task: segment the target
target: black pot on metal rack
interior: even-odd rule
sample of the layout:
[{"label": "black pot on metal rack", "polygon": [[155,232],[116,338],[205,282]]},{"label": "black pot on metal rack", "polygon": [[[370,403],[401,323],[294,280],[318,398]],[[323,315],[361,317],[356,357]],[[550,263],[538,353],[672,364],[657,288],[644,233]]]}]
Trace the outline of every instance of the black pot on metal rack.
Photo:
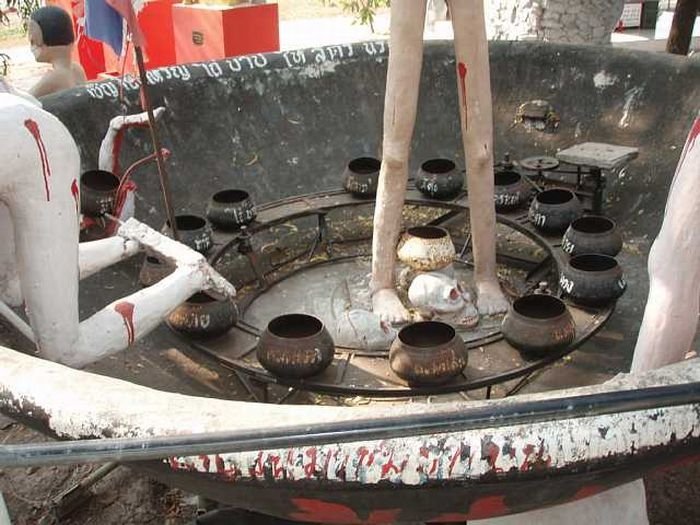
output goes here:
[{"label": "black pot on metal rack", "polygon": [[619,253],[623,244],[621,236],[614,221],[604,216],[588,215],[574,220],[564,234],[562,241],[562,250],[571,255],[578,255],[586,253],[596,253],[608,255],[613,257]]},{"label": "black pot on metal rack", "polygon": [[102,216],[106,213],[112,213],[115,203],[117,190],[120,183],[120,179],[112,173],[104,170],[92,170],[82,173],[80,180],[80,203],[81,213],[94,217]]},{"label": "black pot on metal rack", "polygon": [[172,273],[175,269],[173,265],[161,260],[157,257],[150,255],[146,255],[138,277],[139,283],[144,287],[148,287],[158,282]]},{"label": "black pot on metal rack", "polygon": [[256,350],[256,356],[262,366],[276,376],[287,378],[299,379],[315,375],[326,369],[332,361],[335,353],[335,346],[333,340],[321,320],[311,315],[294,313],[279,316],[271,320],[259,339]]},{"label": "black pot on metal rack", "polygon": [[459,194],[463,187],[464,177],[462,173],[457,170],[454,162],[448,159],[436,158],[423,162],[416,175],[415,185],[420,192],[432,199],[450,199],[455,197]]},{"label": "black pot on metal rack", "polygon": [[343,185],[344,189],[356,197],[365,198],[370,198],[376,195],[381,164],[378,159],[370,157],[361,157],[351,160],[347,165],[343,174]]},{"label": "black pot on metal rack", "polygon": [[175,330],[187,336],[202,338],[219,336],[227,332],[238,321],[238,308],[232,299],[220,300],[215,298],[204,292],[199,292],[191,297],[184,303],[175,308],[167,317],[167,323]]},{"label": "black pot on metal rack", "polygon": [[580,254],[572,257],[563,267],[559,282],[562,292],[574,302],[581,305],[594,306],[603,305],[615,300],[623,294],[626,288],[626,283],[623,278],[623,271],[615,258],[602,254]]},{"label": "black pot on metal rack", "polygon": [[576,195],[571,190],[560,188],[553,188],[538,193],[532,201],[529,209],[528,218],[534,224],[536,228],[547,234],[557,234],[561,235],[567,229],[571,222],[580,216],[583,210],[581,203]]},{"label": "black pot on metal rack", "polygon": [[494,174],[494,198],[496,210],[502,212],[513,210],[525,203],[529,197],[531,188],[522,175],[511,169],[497,169]]},{"label": "black pot on metal rack", "polygon": [[502,322],[501,331],[507,342],[526,355],[538,357],[564,349],[574,341],[576,331],[574,320],[563,301],[553,296],[544,294],[533,294],[521,297],[515,300],[510,307]]},{"label": "black pot on metal rack", "polygon": [[468,359],[467,350],[463,340],[450,325],[440,322],[430,321],[416,323],[406,326],[400,330],[389,351],[389,363],[392,370],[401,378],[413,385],[435,385],[444,383],[461,373],[466,366]]},{"label": "black pot on metal rack", "polygon": [[228,189],[217,192],[211,197],[206,210],[206,215],[210,222],[221,229],[230,230],[234,230],[248,224],[254,220],[256,216],[256,210],[252,199],[247,191],[236,189]]},{"label": "black pot on metal rack", "polygon": [[[176,215],[175,219],[180,242],[203,254],[207,252],[211,247],[213,243],[212,236],[212,231],[206,219],[197,215],[185,214],[187,215]],[[161,232],[171,237],[172,233],[170,223],[167,220]]]}]

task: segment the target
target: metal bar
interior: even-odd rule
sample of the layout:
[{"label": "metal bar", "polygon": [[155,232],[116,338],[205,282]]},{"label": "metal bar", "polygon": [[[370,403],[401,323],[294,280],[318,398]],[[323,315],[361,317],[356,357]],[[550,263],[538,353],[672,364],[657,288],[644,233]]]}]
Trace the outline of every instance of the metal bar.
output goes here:
[{"label": "metal bar", "polygon": [[83,463],[113,461],[122,462],[148,460],[159,460],[166,457],[199,454],[244,452],[278,448],[288,448],[328,443],[344,443],[368,440],[392,439],[410,436],[454,432],[537,423],[563,419],[570,419],[686,405],[693,405],[696,410],[700,401],[700,382],[689,383],[548,399],[503,403],[490,403],[486,406],[467,408],[462,404],[450,411],[426,412],[418,414],[287,426],[271,429],[260,428],[213,433],[152,437],[82,440],[51,443],[36,443],[13,445],[0,445],[0,467],[14,467],[51,464]]},{"label": "metal bar", "polygon": [[23,335],[32,342],[36,344],[36,339],[31,326],[18,315],[7,305],[2,301],[0,301],[0,314]]},{"label": "metal bar", "polygon": [[140,46],[136,45],[134,49],[141,82],[141,100],[143,109],[147,112],[148,116],[150,134],[156,156],[157,167],[162,190],[165,208],[173,239],[179,240],[179,236],[172,204],[172,196],[169,183],[168,175],[166,169],[155,119],[148,91],[148,84],[142,50]]}]

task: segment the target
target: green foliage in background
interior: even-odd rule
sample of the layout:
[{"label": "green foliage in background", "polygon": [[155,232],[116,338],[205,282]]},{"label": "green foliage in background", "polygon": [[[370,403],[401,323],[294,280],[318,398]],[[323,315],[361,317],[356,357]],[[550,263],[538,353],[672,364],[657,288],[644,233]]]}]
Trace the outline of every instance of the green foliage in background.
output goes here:
[{"label": "green foliage in background", "polygon": [[10,22],[8,15],[13,12],[16,12],[25,23],[26,27],[26,22],[29,18],[32,12],[39,8],[41,5],[41,0],[0,0],[0,23],[7,24]]},{"label": "green foliage in background", "polygon": [[374,31],[374,18],[378,8],[386,7],[390,5],[390,0],[321,0],[324,5],[340,7],[344,11],[352,14],[358,23],[369,25],[373,33]]}]

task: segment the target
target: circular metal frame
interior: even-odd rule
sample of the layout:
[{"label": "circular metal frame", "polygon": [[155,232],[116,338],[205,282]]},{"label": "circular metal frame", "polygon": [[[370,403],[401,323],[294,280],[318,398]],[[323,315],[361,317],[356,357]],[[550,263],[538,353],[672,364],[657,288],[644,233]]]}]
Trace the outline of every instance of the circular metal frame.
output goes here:
[{"label": "circular metal frame", "polygon": [[[368,254],[333,255],[333,246],[325,236],[325,218],[327,213],[340,208],[372,204],[372,199],[358,199],[343,190],[336,190],[278,200],[259,206],[256,220],[242,231],[231,233],[215,232],[215,251],[209,261],[214,265],[221,261],[224,255],[237,247],[239,253],[248,257],[256,277],[239,288],[248,290],[239,302],[242,317],[254,300],[275,284],[311,267],[329,264]],[[343,396],[401,397],[442,394],[472,390],[486,387],[488,396],[492,386],[520,378],[524,381],[533,373],[557,361],[577,348],[603,326],[613,312],[614,304],[595,309],[586,309],[570,304],[569,308],[582,311],[588,322],[577,328],[577,336],[571,345],[560,351],[518,365],[503,371],[470,378],[463,374],[448,384],[427,387],[409,386],[397,378],[380,387],[344,383],[345,372],[353,359],[381,359],[388,362],[387,353],[338,347],[334,361],[336,373],[330,378],[321,379],[317,376],[301,380],[279,378],[264,370],[253,357],[260,329],[241,320],[223,339],[199,340],[190,339],[178,334],[190,344],[257,383],[281,385],[296,389]],[[318,234],[306,256],[294,256],[266,272],[256,268],[256,255],[251,250],[250,237],[280,224],[309,216],[316,216],[318,220]],[[526,236],[545,251],[546,256],[531,273],[548,267],[558,273],[564,257],[563,251],[554,249],[560,245],[561,238],[546,238],[531,227],[523,210],[517,210],[507,214],[499,214],[496,221]],[[405,205],[427,206],[447,210],[445,214],[431,223],[442,222],[468,212],[466,196],[464,192],[451,200],[431,200],[412,187],[407,191]],[[473,352],[491,344],[507,345],[498,330],[470,342],[467,347]],[[461,259],[470,241],[468,235],[456,264],[470,264]],[[325,252],[322,260],[310,261],[323,245]],[[231,352],[230,345],[238,346],[237,351]],[[292,268],[284,272],[278,270],[288,266]],[[364,241],[368,239],[353,239],[347,242]]]}]

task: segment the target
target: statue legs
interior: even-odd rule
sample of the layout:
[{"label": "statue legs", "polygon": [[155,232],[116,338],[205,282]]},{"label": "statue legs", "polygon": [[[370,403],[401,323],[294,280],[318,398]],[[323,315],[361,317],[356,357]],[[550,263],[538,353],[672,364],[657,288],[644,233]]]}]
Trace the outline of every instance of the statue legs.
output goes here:
[{"label": "statue legs", "polygon": [[477,293],[477,307],[481,315],[488,315],[507,311],[508,303],[500,288],[496,272],[496,218],[494,200],[493,149],[493,125],[488,43],[486,38],[483,1],[450,1],[449,5],[454,29],[454,43],[457,67],[458,90],[462,137],[468,176],[467,186],[475,272],[475,286]]},{"label": "statue legs", "polygon": [[384,111],[384,126],[382,160],[377,192],[372,245],[372,288],[373,310],[384,322],[395,323],[407,321],[410,315],[397,296],[394,286],[394,274],[396,259],[396,248],[401,228],[402,211],[408,175],[409,154],[417,108],[423,48],[422,38],[426,7],[425,2],[412,0],[393,0],[391,6],[390,49]]}]

